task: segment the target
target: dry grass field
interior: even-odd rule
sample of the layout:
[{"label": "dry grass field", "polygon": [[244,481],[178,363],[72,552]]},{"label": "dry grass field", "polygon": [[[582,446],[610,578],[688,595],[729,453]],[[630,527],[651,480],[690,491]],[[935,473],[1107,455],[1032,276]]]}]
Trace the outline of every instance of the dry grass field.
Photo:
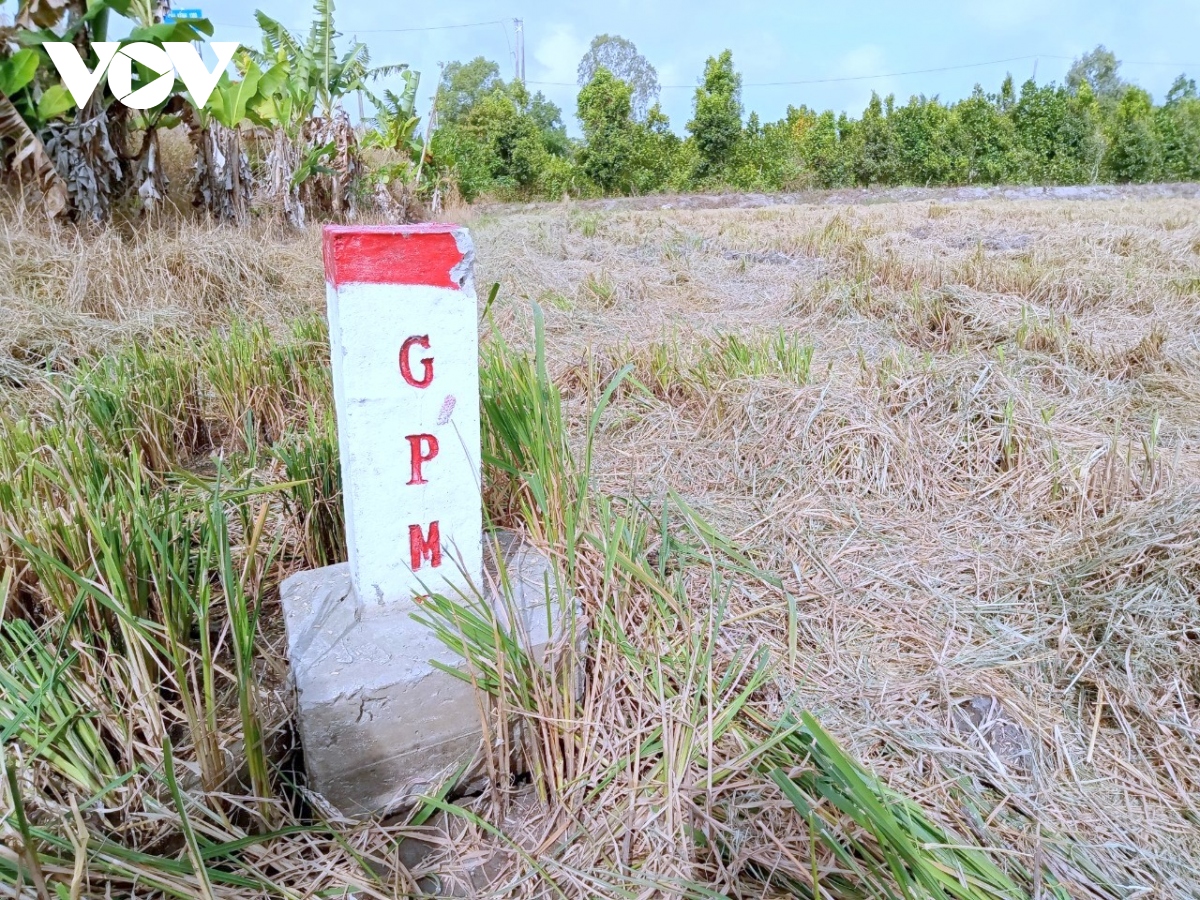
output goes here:
[{"label": "dry grass field", "polygon": [[[486,276],[501,280],[504,296],[538,300],[546,310],[555,377],[581,406],[604,377],[629,361],[647,392],[629,392],[612,411],[597,452],[597,474],[606,491],[660,501],[671,487],[781,577],[798,602],[793,637],[774,597],[731,596],[724,634],[728,649],[764,644],[788,664],[785,681],[856,754],[897,786],[948,802],[954,773],[998,786],[1008,811],[1103,849],[1100,854],[1161,896],[1191,896],[1198,888],[1196,795],[1200,780],[1200,308],[1200,203],[1167,202],[1002,202],[620,213],[537,212],[479,223]],[[511,331],[522,334],[525,305],[513,303]]]},{"label": "dry grass field", "polygon": [[[544,314],[546,368],[562,399],[566,445],[585,460],[593,410],[592,496],[577,544],[562,538],[574,526],[498,476],[487,497],[492,519],[523,527],[560,559],[594,629],[585,700],[566,711],[549,690],[531,690],[525,711],[540,742],[533,781],[442,804],[424,859],[404,855],[413,823],[331,824],[281,799],[250,826],[250,789],[201,790],[203,747],[182,737],[189,709],[135,710],[109,685],[110,732],[101,741],[112,777],[137,769],[99,807],[71,809],[91,789],[38,760],[1,699],[0,721],[33,825],[46,830],[44,876],[76,898],[116,883],[114,895],[395,896],[419,889],[509,896],[1180,897],[1200,895],[1200,333],[1200,199],[1122,197],[1088,201],[950,200],[679,210],[551,206],[465,213],[477,241],[480,295],[493,280],[502,287],[484,329],[513,359],[534,346],[535,304]],[[12,489],[0,495],[0,605],[41,628],[81,613],[38,548],[111,588],[96,537],[74,544],[50,521],[84,503],[68,478],[43,489],[25,460],[57,465],[52,439],[81,441],[121,417],[95,398],[120,383],[130,442],[167,494],[200,490],[177,473],[246,472],[243,486],[285,483],[334,458],[316,437],[297,463],[292,437],[321,435],[329,400],[315,314],[324,305],[318,238],[175,223],[79,237],[6,215],[0,247],[0,473]],[[286,489],[269,503],[244,492],[228,525],[240,586],[262,609],[254,660],[218,646],[214,667],[235,694],[239,675],[258,672],[264,730],[286,735],[286,690],[273,587],[287,571],[336,558],[336,496]],[[884,840],[859,806],[828,801],[806,814],[779,779],[802,778],[822,752],[832,771],[856,780],[809,728],[790,765],[780,755],[801,712],[810,712],[846,752],[879,777],[879,796],[908,823],[908,797],[941,829],[916,841],[930,855],[980,845],[1014,886],[940,862],[956,885],[905,894]],[[190,816],[177,813],[188,785],[163,778],[166,734],[198,772]],[[245,737],[245,707],[213,725],[223,749]],[[213,612],[218,641],[238,644],[238,604]],[[14,867],[33,838],[8,818],[3,835]],[[140,852],[87,856],[88,836]],[[838,831],[860,870],[838,854],[823,828]],[[150,376],[186,385],[156,399]],[[137,672],[121,674],[126,697],[136,696]],[[171,676],[193,684],[189,661]],[[628,367],[606,407],[605,388]],[[324,533],[307,510],[325,510]]]}]

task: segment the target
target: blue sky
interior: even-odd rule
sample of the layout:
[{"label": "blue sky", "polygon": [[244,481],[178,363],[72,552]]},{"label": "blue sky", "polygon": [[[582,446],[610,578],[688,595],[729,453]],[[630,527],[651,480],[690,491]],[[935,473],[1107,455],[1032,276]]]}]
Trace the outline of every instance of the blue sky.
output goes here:
[{"label": "blue sky", "polygon": [[[729,47],[744,81],[743,103],[767,121],[783,116],[789,103],[860,113],[873,89],[903,100],[915,93],[960,99],[978,82],[993,92],[1008,70],[1021,83],[1037,68],[1037,81],[1062,80],[1072,58],[1102,42],[1123,60],[1122,74],[1161,98],[1182,68],[1200,81],[1200,0],[994,0],[966,3],[909,2],[709,2],[606,0],[581,3],[541,0],[423,4],[365,0],[340,0],[336,12],[337,30],[368,42],[375,62],[405,62],[423,74],[419,111],[425,113],[437,79],[438,63],[482,55],[498,61],[506,78],[512,76],[513,17],[524,19],[527,80],[561,106],[571,133],[579,132],[574,118],[576,67],[591,38],[600,32],[616,33],[631,39],[658,70],[664,107],[675,131],[682,131],[691,113],[692,92],[707,57]],[[216,26],[216,39],[258,42],[252,11],[259,7],[293,29],[308,29],[310,4],[270,0],[177,0],[175,6],[200,6]],[[505,23],[419,31],[384,31],[494,21]],[[859,79],[772,86],[761,83],[820,79]],[[922,73],[896,74],[976,63],[993,64]]]}]

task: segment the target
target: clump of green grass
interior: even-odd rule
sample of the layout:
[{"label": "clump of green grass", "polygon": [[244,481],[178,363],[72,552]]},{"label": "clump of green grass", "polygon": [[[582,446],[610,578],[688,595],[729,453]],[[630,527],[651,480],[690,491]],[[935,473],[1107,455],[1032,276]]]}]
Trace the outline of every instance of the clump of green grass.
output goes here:
[{"label": "clump of green grass", "polygon": [[811,342],[801,341],[781,328],[771,334],[746,340],[735,334],[728,334],[701,342],[697,361],[691,367],[689,373],[693,380],[709,391],[723,381],[732,381],[744,378],[776,377],[800,385],[807,384],[810,380],[814,346]]},{"label": "clump of green grass", "polygon": [[591,304],[603,310],[611,309],[618,301],[618,292],[616,284],[608,273],[589,273],[580,285],[579,290],[580,295]]},{"label": "clump of green grass", "polygon": [[302,524],[303,540],[303,557],[308,567],[317,568],[345,561],[347,554],[341,488],[340,462],[335,419],[332,410],[327,410],[319,419],[314,413],[303,430],[286,432],[271,448],[271,454],[283,465],[289,485],[283,493],[283,501],[291,519]]},{"label": "clump of green grass", "polygon": [[600,216],[594,212],[587,212],[576,209],[572,209],[567,218],[568,230],[578,232],[583,238],[592,238],[596,236],[600,225]]}]

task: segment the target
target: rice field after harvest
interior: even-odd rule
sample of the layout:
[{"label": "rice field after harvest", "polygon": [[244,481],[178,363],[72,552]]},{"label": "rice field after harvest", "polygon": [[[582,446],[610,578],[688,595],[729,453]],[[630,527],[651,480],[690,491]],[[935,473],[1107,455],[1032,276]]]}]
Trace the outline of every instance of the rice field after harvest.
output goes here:
[{"label": "rice field after harvest", "polygon": [[288,575],[345,557],[318,234],[167,220],[79,233],[6,208],[0,246],[0,464],[0,897],[504,897],[1127,898],[1200,896],[1200,195],[1116,190],[1092,200],[844,196],[759,208],[669,209],[573,204],[463,210],[476,242],[480,318],[485,507],[490,525],[518,528],[554,558],[561,588],[579,597],[587,639],[583,696],[574,693],[574,667],[543,668],[476,603],[442,597],[422,608],[486,692],[487,739],[465,791],[449,781],[415,808],[381,821],[345,821],[308,790],[295,733],[277,585]]}]

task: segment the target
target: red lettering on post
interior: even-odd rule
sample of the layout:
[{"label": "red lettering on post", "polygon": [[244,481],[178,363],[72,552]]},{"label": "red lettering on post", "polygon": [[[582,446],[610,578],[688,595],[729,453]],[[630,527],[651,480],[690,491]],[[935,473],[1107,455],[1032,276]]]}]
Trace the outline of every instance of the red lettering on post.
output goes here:
[{"label": "red lettering on post", "polygon": [[407,485],[418,485],[428,483],[422,474],[422,465],[436,457],[439,451],[439,445],[435,436],[431,434],[406,435],[406,440],[410,443],[411,453],[411,477]]},{"label": "red lettering on post", "polygon": [[439,525],[438,521],[433,521],[429,527],[427,536],[423,535],[420,525],[414,524],[409,526],[411,567],[414,572],[420,569],[423,560],[428,560],[432,568],[438,568],[441,564],[441,555]]},{"label": "red lettering on post", "polygon": [[423,376],[419,379],[414,378],[412,371],[409,357],[411,348],[415,345],[427,351],[430,347],[429,335],[413,336],[406,339],[402,345],[399,355],[399,365],[402,376],[406,382],[415,387],[422,389],[426,388],[431,384],[434,374],[434,357],[427,357],[420,360],[423,367]]}]

